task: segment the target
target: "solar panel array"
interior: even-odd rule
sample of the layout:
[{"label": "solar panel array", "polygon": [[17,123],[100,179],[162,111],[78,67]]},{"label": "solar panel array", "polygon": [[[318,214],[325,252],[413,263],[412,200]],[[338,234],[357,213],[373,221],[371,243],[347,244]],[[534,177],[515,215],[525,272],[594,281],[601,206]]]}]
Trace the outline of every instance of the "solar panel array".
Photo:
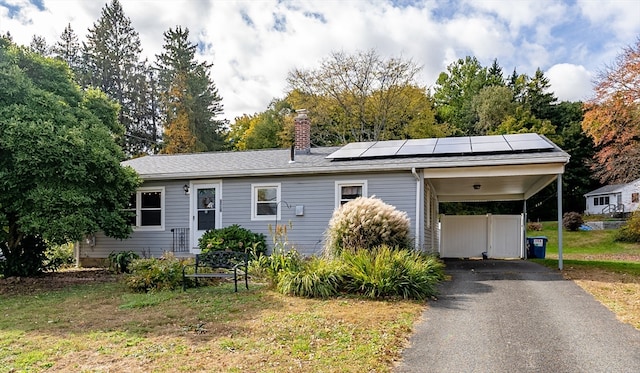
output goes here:
[{"label": "solar panel array", "polygon": [[332,159],[353,159],[423,156],[434,156],[505,153],[522,153],[548,151],[553,150],[554,146],[538,134],[532,133],[516,134],[485,136],[457,137],[418,139],[351,143],[330,154],[327,158]]}]

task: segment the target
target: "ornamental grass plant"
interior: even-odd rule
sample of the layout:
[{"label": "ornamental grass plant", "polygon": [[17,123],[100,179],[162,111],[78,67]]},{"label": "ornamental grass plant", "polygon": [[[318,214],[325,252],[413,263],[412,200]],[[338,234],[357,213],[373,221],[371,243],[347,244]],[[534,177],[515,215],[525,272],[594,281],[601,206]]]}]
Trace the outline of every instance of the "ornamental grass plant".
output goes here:
[{"label": "ornamental grass plant", "polygon": [[436,295],[437,291],[436,285],[444,279],[444,264],[436,257],[408,249],[395,249],[388,246],[381,246],[368,250],[344,250],[341,254],[341,260],[344,265],[344,276],[343,289],[348,293],[360,294],[368,298],[395,297],[406,299],[424,300]]},{"label": "ornamental grass plant", "polygon": [[338,257],[343,249],[352,250],[372,248],[384,245],[391,247],[411,247],[410,228],[410,220],[405,212],[397,210],[394,206],[387,204],[380,199],[373,196],[371,197],[359,197],[347,203],[336,209],[330,221],[326,234],[326,241],[323,253],[330,257]]}]

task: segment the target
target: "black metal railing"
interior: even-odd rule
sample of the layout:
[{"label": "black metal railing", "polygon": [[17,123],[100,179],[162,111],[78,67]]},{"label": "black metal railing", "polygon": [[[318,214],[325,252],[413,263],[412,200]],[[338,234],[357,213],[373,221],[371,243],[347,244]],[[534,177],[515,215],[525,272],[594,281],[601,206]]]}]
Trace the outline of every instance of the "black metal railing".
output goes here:
[{"label": "black metal railing", "polygon": [[172,228],[171,230],[173,238],[172,245],[172,252],[176,253],[177,252],[189,252],[189,228]]}]

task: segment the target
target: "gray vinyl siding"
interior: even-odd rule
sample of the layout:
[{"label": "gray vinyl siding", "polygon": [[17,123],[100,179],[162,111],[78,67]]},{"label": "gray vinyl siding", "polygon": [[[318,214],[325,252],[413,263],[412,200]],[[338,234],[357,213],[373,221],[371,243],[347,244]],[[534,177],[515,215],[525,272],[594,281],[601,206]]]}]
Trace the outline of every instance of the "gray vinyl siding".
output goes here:
[{"label": "gray vinyl siding", "polygon": [[[335,189],[336,181],[367,180],[367,196],[375,196],[407,213],[411,221],[412,237],[415,228],[416,182],[411,172],[397,172],[393,173],[368,173],[267,177],[228,178],[221,181],[221,227],[237,224],[243,227],[266,235],[268,244],[272,242],[268,227],[275,225],[276,221],[251,221],[251,186],[256,183],[279,183],[281,187],[281,216],[277,224],[291,224],[287,234],[289,244],[302,254],[307,255],[320,254],[323,244],[324,234],[335,207]],[[172,240],[171,228],[189,227],[190,217],[189,196],[184,194],[183,185],[189,184],[190,180],[178,180],[166,182],[155,181],[144,183],[144,187],[165,186],[165,225],[163,231],[134,231],[128,240],[111,239],[100,233],[96,235],[96,243],[93,248],[81,242],[80,258],[105,258],[113,251],[133,250],[141,254],[157,257],[171,250]],[[304,215],[296,217],[296,206],[304,206]]]},{"label": "gray vinyl siding", "polygon": [[170,229],[180,227],[188,227],[189,221],[189,196],[184,194],[183,185],[189,182],[185,180],[177,180],[179,181],[157,182],[145,182],[141,187],[165,187],[164,205],[164,230],[160,231],[156,230],[150,231],[146,231],[134,230],[128,239],[122,240],[107,237],[101,232],[96,233],[95,246],[91,247],[84,242],[80,242],[80,258],[106,258],[112,252],[132,250],[143,256],[159,257],[166,251],[171,251],[172,239],[172,233]]},{"label": "gray vinyl siding", "polygon": [[[228,179],[223,181],[223,201],[222,222],[223,226],[238,224],[253,231],[263,233],[268,237],[268,244],[272,243],[269,227],[275,225],[277,221],[251,221],[251,185],[258,183],[279,183],[281,188],[281,216],[277,223],[290,225],[287,236],[287,241],[302,254],[307,255],[319,254],[323,247],[324,233],[335,208],[335,181],[367,180],[368,197],[374,195],[399,209],[408,213],[414,228],[415,208],[415,180],[410,172],[406,173],[381,174],[316,175],[312,176]],[[304,215],[296,217],[296,206],[303,206]]]}]

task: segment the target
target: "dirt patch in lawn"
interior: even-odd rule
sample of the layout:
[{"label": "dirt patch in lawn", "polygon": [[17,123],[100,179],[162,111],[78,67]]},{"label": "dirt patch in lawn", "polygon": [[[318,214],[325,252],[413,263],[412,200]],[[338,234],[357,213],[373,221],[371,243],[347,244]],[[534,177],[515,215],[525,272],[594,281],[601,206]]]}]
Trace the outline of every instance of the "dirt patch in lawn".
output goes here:
[{"label": "dirt patch in lawn", "polygon": [[71,286],[92,283],[97,283],[114,282],[118,280],[119,276],[112,273],[108,270],[104,268],[75,268],[54,272],[45,273],[37,277],[16,277],[0,278],[0,295],[32,294],[42,292],[62,289]]}]

